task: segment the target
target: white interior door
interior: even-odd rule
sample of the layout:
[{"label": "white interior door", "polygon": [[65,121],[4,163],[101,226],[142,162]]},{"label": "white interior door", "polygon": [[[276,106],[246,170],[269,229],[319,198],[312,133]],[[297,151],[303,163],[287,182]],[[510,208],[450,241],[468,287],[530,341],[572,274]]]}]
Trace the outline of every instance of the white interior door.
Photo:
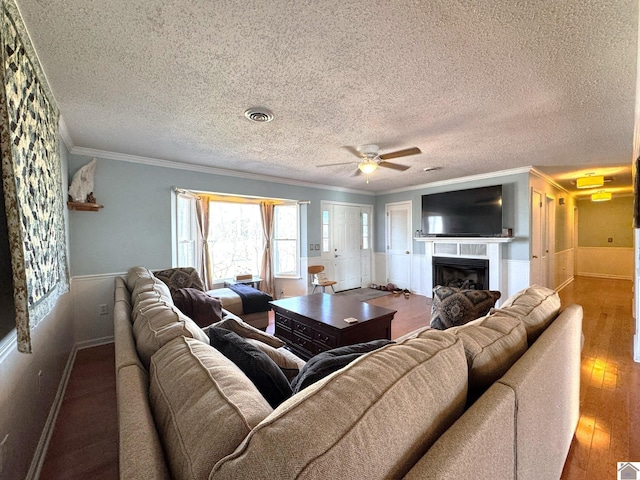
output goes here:
[{"label": "white interior door", "polygon": [[546,262],[546,234],[544,227],[544,207],[542,193],[533,190],[531,200],[531,248],[530,271],[530,278],[531,284],[536,284],[542,286],[546,286],[546,274],[544,266]]},{"label": "white interior door", "polygon": [[412,231],[412,202],[400,202],[402,203],[386,204],[386,238],[387,242],[386,249],[386,276],[387,283],[392,283],[403,289],[410,289],[411,269]]},{"label": "white interior door", "polygon": [[332,235],[331,250],[329,254],[333,257],[334,279],[337,283],[334,287],[336,291],[358,288],[361,286],[361,257],[360,253],[361,235],[361,224],[360,207],[354,206],[334,204],[332,209],[333,213],[331,225]]}]

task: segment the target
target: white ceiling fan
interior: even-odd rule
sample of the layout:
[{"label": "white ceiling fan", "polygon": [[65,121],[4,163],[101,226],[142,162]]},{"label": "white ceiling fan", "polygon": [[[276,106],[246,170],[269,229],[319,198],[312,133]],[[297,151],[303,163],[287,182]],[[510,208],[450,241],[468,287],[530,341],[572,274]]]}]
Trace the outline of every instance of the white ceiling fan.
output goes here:
[{"label": "white ceiling fan", "polygon": [[350,152],[359,157],[359,161],[344,162],[338,163],[317,165],[317,167],[324,167],[350,164],[357,163],[357,169],[354,174],[364,173],[367,177],[368,183],[368,176],[372,173],[379,167],[389,168],[400,171],[405,171],[411,167],[387,161],[390,159],[413,155],[421,153],[420,149],[416,147],[396,151],[383,154],[379,154],[379,148],[377,145],[369,144],[359,146],[354,149],[348,148]]}]

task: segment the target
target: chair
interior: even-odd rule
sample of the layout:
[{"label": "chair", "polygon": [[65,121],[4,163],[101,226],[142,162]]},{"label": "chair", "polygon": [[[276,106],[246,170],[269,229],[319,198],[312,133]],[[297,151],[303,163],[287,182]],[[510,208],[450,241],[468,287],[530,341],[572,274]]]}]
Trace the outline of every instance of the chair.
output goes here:
[{"label": "chair", "polygon": [[314,286],[312,292],[315,293],[315,291],[318,286],[321,287],[323,293],[325,293],[325,287],[330,286],[334,293],[336,293],[333,286],[338,282],[332,280],[328,280],[324,271],[324,265],[314,265],[308,267],[308,273],[314,277],[312,282]]}]

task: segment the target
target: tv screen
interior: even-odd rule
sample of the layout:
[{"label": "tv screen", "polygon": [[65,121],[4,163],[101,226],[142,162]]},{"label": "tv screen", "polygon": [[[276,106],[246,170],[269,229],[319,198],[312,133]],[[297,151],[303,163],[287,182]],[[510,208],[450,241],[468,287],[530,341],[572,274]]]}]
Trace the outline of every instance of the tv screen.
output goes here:
[{"label": "tv screen", "polygon": [[502,185],[456,191],[422,195],[422,233],[429,236],[474,237],[493,237],[502,235]]}]

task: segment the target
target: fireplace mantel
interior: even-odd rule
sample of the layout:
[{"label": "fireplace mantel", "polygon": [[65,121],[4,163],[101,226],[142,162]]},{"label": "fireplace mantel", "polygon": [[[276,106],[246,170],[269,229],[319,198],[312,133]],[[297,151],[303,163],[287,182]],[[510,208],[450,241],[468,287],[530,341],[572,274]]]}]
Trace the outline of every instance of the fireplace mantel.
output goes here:
[{"label": "fireplace mantel", "polygon": [[414,241],[425,242],[426,271],[424,272],[427,282],[433,289],[432,267],[433,257],[472,258],[483,258],[489,260],[489,286],[490,290],[506,291],[503,284],[502,265],[502,244],[509,243],[515,239],[512,237],[415,237]]},{"label": "fireplace mantel", "polygon": [[423,242],[442,243],[507,243],[512,241],[515,239],[512,237],[414,237],[415,241]]}]

